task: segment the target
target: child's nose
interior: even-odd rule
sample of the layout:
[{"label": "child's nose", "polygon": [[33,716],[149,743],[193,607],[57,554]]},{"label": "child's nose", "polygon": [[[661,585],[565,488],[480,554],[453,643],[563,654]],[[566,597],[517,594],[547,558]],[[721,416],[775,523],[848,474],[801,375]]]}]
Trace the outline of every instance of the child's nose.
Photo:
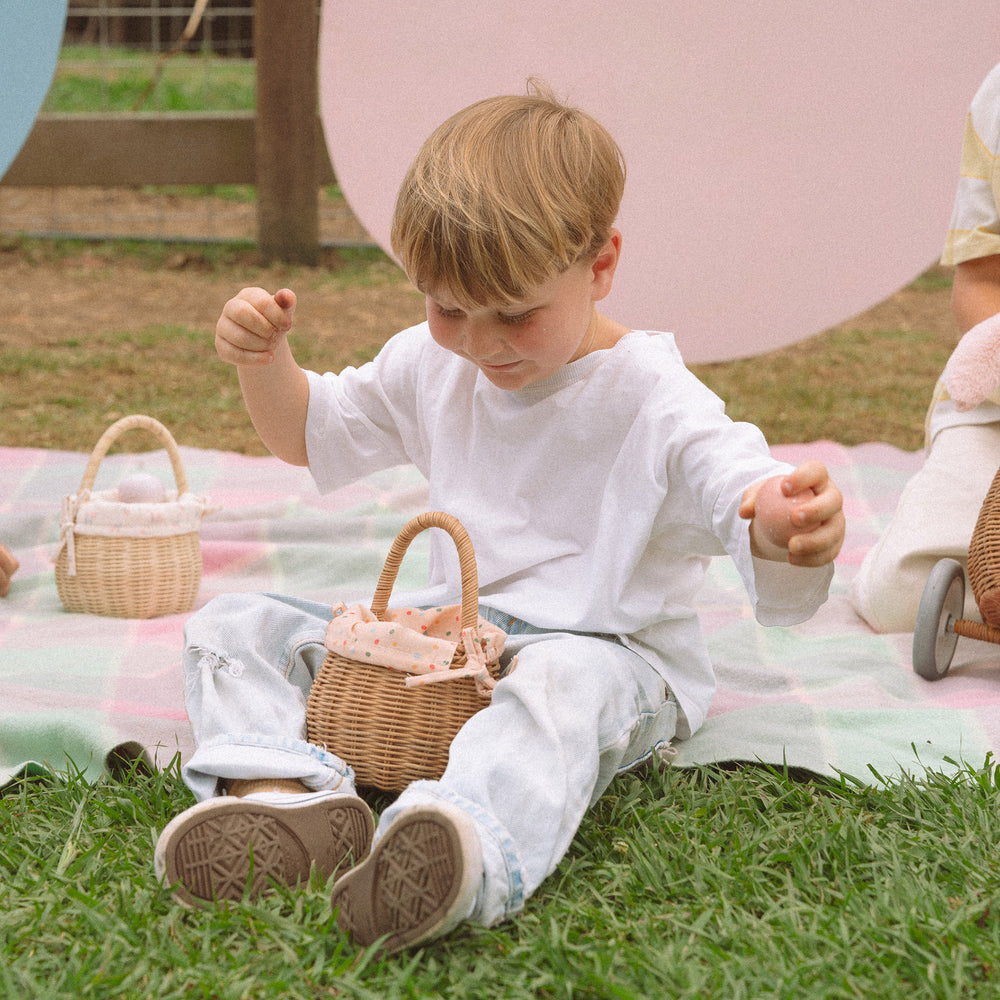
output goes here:
[{"label": "child's nose", "polygon": [[500,340],[487,323],[479,323],[470,321],[465,332],[466,352],[477,359],[486,359],[497,353],[501,345]]}]

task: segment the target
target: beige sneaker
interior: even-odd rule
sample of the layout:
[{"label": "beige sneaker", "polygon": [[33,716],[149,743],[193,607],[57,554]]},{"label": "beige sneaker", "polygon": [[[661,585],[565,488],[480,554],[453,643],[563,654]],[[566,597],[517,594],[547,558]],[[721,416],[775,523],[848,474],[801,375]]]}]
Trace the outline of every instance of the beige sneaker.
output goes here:
[{"label": "beige sneaker", "polygon": [[471,915],[482,876],[482,858],[479,837],[470,818],[455,806],[443,805],[416,807],[401,812],[375,846],[369,858],[337,880],[332,891],[332,907],[338,911],[338,925],[360,945],[367,946],[386,936],[383,947],[391,952],[417,945],[445,934]]},{"label": "beige sneaker", "polygon": [[180,813],[162,830],[153,856],[157,878],[173,888],[183,903],[242,899],[247,889],[253,898],[274,882],[293,885],[307,882],[313,864],[324,878],[361,860],[369,853],[374,827],[371,811],[359,797],[325,791],[296,794],[275,792],[210,798]]}]

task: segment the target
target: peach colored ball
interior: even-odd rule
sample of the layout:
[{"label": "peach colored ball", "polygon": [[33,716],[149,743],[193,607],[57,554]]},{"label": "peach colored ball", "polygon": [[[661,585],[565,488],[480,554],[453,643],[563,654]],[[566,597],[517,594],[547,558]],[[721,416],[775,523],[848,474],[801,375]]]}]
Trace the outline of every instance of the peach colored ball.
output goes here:
[{"label": "peach colored ball", "polygon": [[792,524],[792,515],[799,504],[814,497],[813,491],[808,489],[787,497],[781,490],[782,477],[777,477],[765,481],[757,494],[755,502],[755,518],[767,537],[776,545],[787,547],[790,538],[797,534],[805,534],[807,530]]}]

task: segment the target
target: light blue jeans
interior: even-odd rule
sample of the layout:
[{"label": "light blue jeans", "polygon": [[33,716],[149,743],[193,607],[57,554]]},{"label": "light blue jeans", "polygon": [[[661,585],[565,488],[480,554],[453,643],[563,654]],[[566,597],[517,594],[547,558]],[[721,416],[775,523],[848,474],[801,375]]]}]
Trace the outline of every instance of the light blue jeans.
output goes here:
[{"label": "light blue jeans", "polygon": [[[517,668],[498,681],[489,707],[470,718],[452,743],[448,767],[440,780],[415,782],[381,813],[376,841],[401,809],[445,800],[462,808],[475,823],[483,847],[484,879],[472,920],[488,926],[516,913],[562,859],[584,815],[616,775],[643,762],[675,736],[677,708],[662,679],[648,663],[611,636],[545,631],[483,607],[480,612],[508,632],[503,665],[517,655]],[[277,777],[298,778],[309,788],[354,791],[354,773],[345,761],[306,741],[305,705],[310,686],[325,657],[325,629],[331,613],[328,605],[276,595],[251,593],[220,595],[189,619],[185,630],[184,683],[186,705],[197,747],[183,771],[185,781],[199,800],[220,794],[220,779]]]}]

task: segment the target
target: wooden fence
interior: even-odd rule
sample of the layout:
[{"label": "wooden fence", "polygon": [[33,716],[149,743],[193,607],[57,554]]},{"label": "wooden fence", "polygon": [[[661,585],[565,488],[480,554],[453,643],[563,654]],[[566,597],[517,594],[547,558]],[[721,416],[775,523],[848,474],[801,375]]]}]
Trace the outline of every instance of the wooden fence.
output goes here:
[{"label": "wooden fence", "polygon": [[318,7],[316,0],[255,0],[253,39],[256,58],[256,113],[178,113],[40,114],[23,148],[3,178],[3,186],[120,186],[214,184],[255,184],[257,189],[257,242],[262,259],[305,264],[317,264],[320,254],[317,188],[335,180],[317,114]]}]

